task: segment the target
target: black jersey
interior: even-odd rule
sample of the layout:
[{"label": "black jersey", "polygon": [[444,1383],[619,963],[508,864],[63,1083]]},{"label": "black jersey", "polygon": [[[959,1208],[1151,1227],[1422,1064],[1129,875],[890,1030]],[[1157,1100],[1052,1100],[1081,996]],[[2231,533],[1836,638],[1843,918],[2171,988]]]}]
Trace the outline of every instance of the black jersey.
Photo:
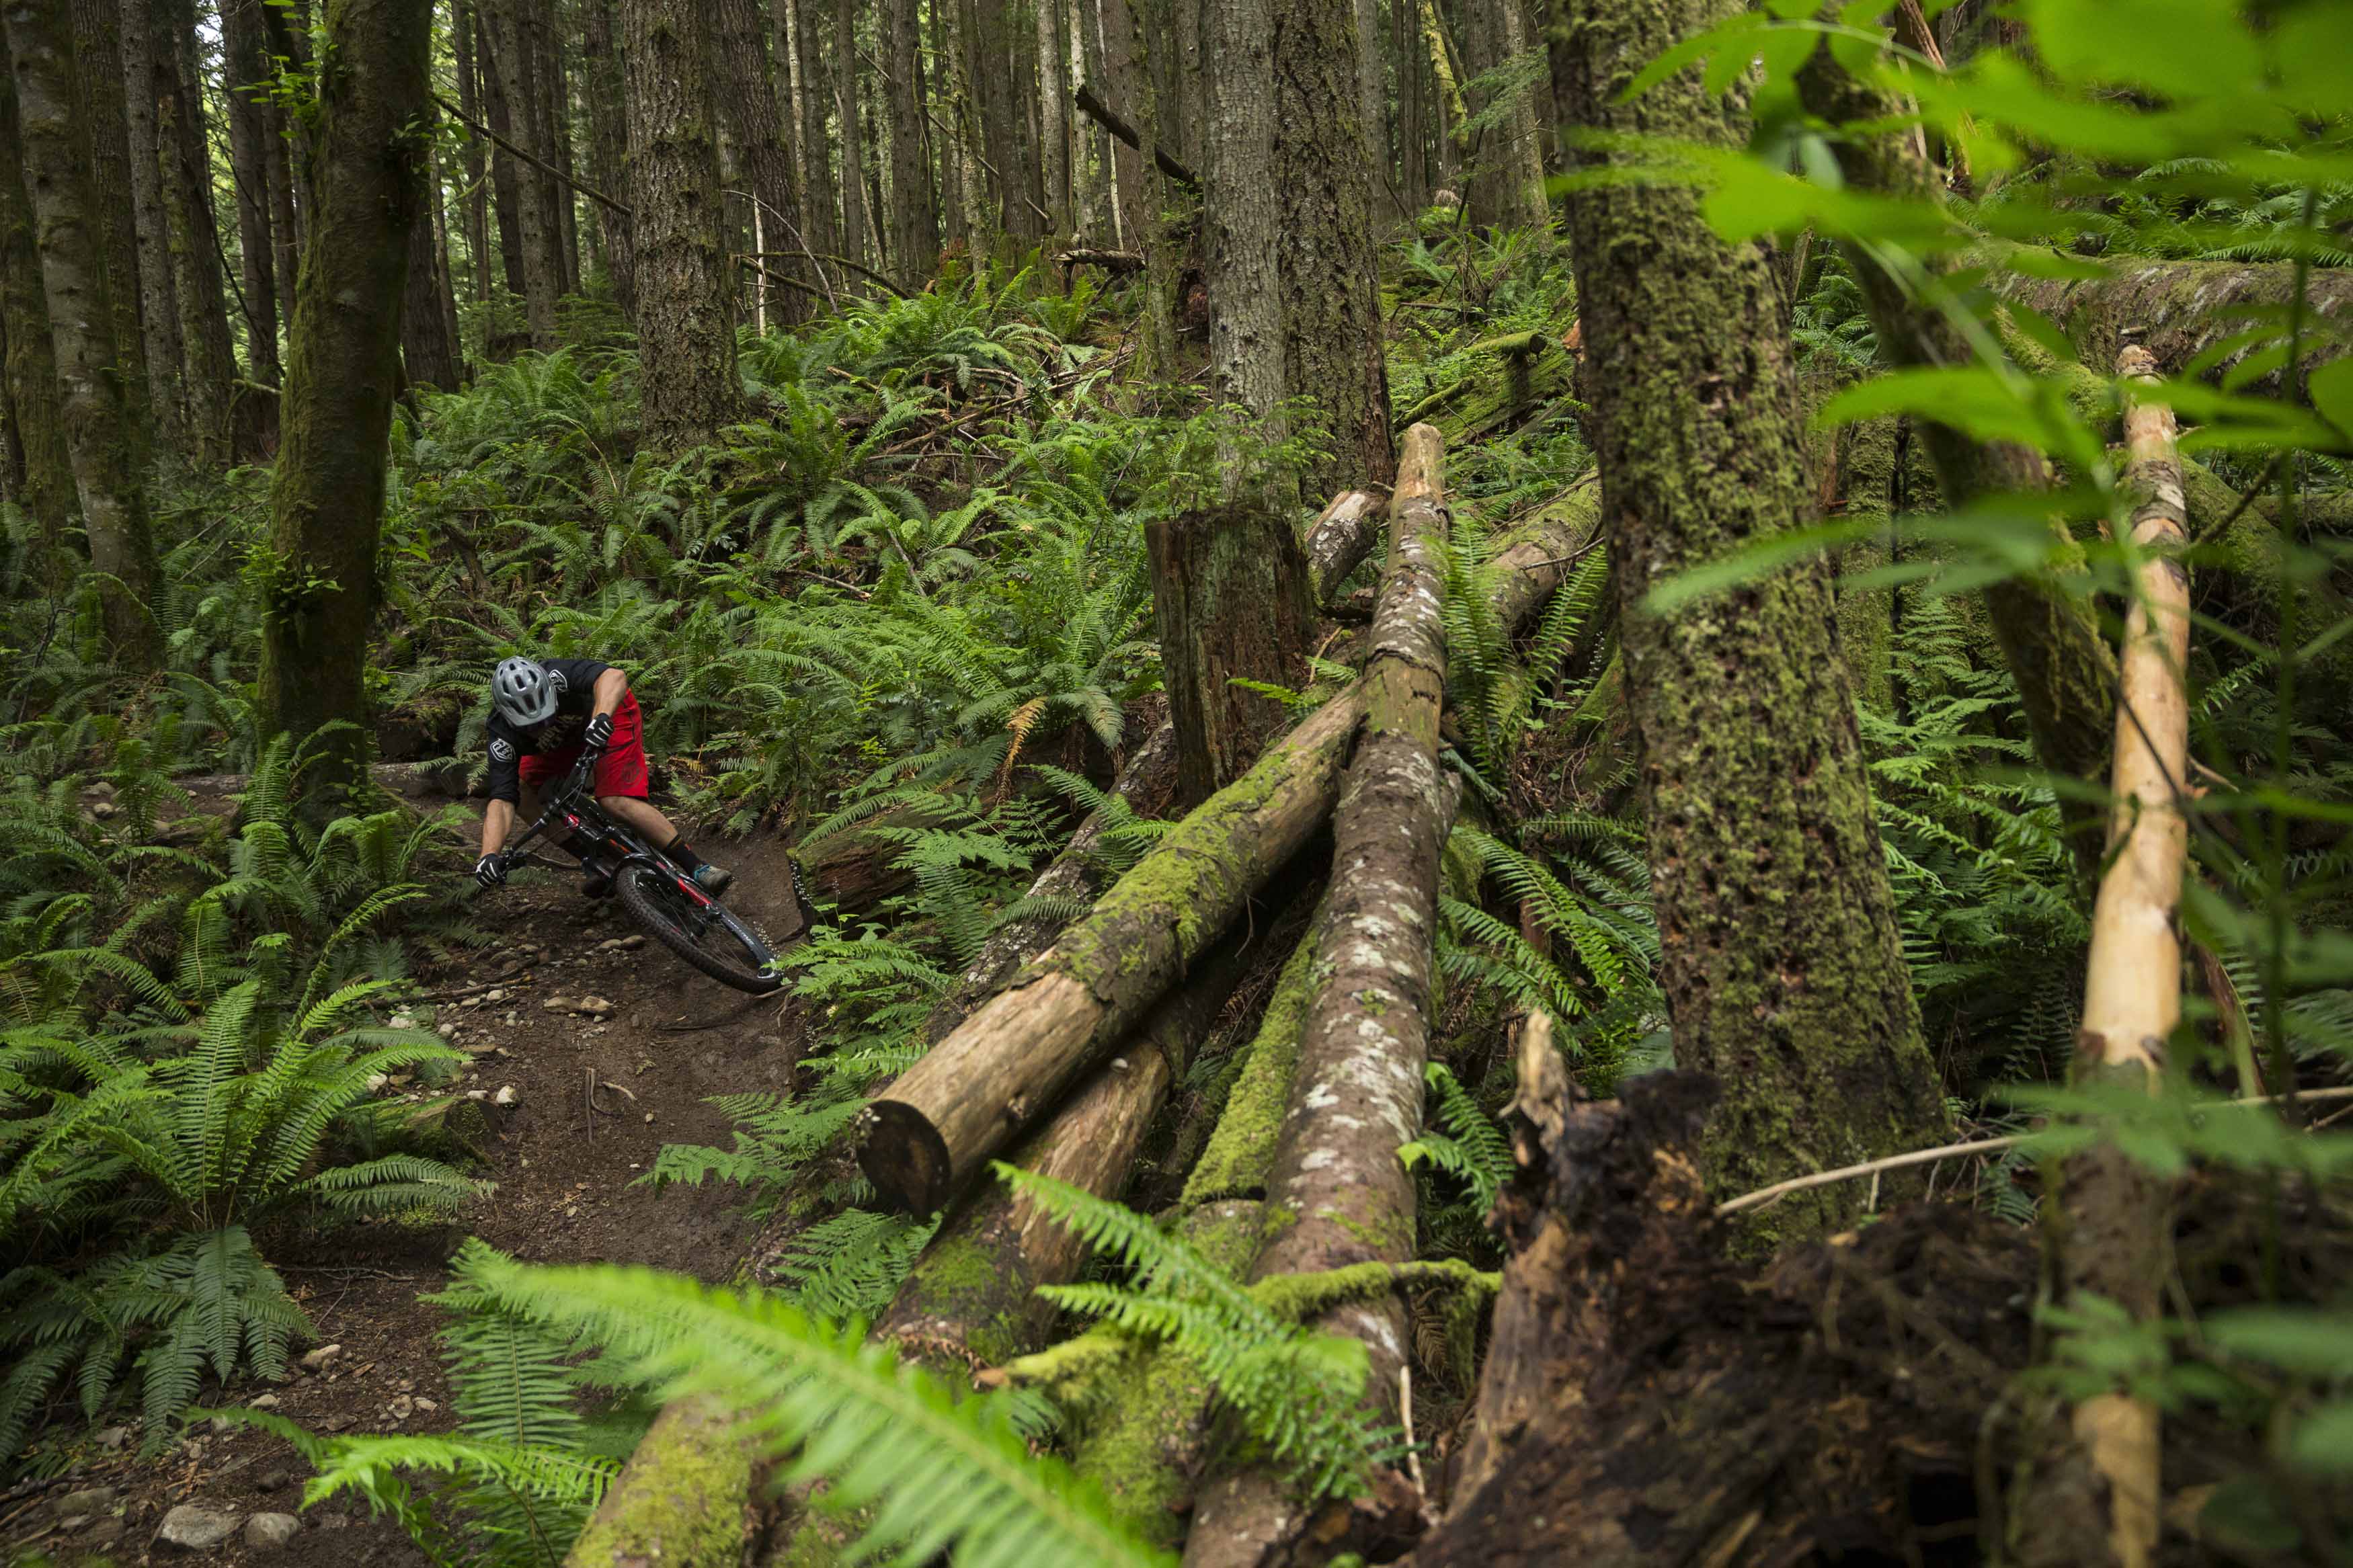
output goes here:
[{"label": "black jersey", "polygon": [[577,742],[594,706],[594,685],[612,666],[590,658],[550,658],[538,660],[557,692],[556,712],[543,724],[524,728],[512,725],[494,707],[487,727],[489,758],[489,797],[516,805],[520,803],[520,756],[556,752]]}]

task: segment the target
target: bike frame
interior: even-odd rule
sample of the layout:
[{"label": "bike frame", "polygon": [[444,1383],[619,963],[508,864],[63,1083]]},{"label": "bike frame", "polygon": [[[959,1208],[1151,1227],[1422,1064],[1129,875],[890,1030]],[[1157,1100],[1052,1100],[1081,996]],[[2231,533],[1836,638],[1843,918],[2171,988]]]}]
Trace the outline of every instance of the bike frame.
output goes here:
[{"label": "bike frame", "polygon": [[635,833],[607,814],[586,789],[597,757],[586,752],[564,782],[551,793],[540,816],[502,848],[502,853],[516,857],[534,838],[559,828],[570,833],[574,843],[587,845],[586,853],[562,844],[592,874],[610,880],[630,863],[644,864],[659,871],[687,902],[690,914],[700,921],[697,936],[715,920],[737,929],[741,924],[664,853],[645,844]]}]

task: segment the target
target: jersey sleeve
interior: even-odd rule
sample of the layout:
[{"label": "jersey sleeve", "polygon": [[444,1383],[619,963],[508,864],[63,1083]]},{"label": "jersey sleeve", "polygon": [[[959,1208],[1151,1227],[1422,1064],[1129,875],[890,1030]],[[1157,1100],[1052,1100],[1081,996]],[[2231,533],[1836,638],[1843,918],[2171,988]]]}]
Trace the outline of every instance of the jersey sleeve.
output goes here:
[{"label": "jersey sleeve", "polygon": [[566,713],[586,714],[593,708],[593,690],[596,681],[612,667],[596,659],[565,658],[543,660],[543,665],[559,684],[559,710]]},{"label": "jersey sleeve", "polygon": [[520,767],[519,759],[522,748],[503,721],[494,718],[488,728],[488,748],[489,760],[488,794],[490,799],[505,801],[511,805],[519,805]]}]

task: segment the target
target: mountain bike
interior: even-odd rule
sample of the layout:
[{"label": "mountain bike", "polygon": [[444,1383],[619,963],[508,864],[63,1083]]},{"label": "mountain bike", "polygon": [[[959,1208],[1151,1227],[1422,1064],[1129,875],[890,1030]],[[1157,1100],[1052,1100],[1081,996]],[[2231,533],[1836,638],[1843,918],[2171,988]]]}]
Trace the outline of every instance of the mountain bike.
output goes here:
[{"label": "mountain bike", "polygon": [[[586,750],[564,781],[551,791],[540,816],[501,848],[509,864],[525,863],[525,847],[540,836],[579,859],[593,895],[609,888],[634,921],[665,947],[702,973],[736,989],[759,995],[776,991],[783,983],[774,954],[758,932],[697,885],[687,871],[602,809],[589,786],[598,754]],[[560,864],[533,856],[527,862],[562,870]],[[796,897],[807,908],[795,868]]]}]

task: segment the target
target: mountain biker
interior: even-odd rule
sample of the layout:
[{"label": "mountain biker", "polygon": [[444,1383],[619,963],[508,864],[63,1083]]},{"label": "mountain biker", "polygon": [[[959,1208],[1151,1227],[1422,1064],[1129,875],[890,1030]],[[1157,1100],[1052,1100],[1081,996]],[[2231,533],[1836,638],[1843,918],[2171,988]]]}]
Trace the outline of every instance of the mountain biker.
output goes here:
[{"label": "mountain biker", "polygon": [[593,658],[502,659],[491,677],[492,712],[488,726],[490,801],[485,810],[476,878],[486,888],[504,884],[509,868],[501,850],[515,828],[519,812],[527,818],[537,816],[541,786],[565,774],[586,752],[595,752],[594,788],[599,806],[675,861],[706,892],[717,897],[733,883],[732,872],[701,859],[669,819],[648,803],[649,772],[641,737],[641,714],[623,671]]}]

